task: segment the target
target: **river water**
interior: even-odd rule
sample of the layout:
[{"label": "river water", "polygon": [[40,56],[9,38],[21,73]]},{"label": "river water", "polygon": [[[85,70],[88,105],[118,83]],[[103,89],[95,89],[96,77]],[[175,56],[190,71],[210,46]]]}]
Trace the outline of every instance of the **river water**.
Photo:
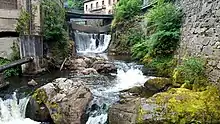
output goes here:
[{"label": "river water", "polygon": [[[93,94],[93,99],[90,103],[87,110],[88,118],[85,124],[106,124],[108,116],[108,110],[110,106],[120,100],[119,95],[119,91],[125,90],[135,86],[140,86],[144,84],[151,77],[143,75],[142,70],[143,66],[132,62],[126,59],[122,59],[125,57],[120,57],[116,59],[108,56],[104,53],[107,49],[111,39],[110,35],[102,34],[99,40],[95,39],[93,34],[89,34],[77,32],[75,34],[76,39],[77,51],[80,55],[93,56],[97,56],[102,57],[111,61],[118,67],[117,73],[87,77],[80,77],[90,89]],[[41,86],[55,79],[60,77],[67,78],[73,78],[76,76],[70,71],[65,71],[61,72],[55,71],[57,72],[50,73],[36,77],[31,77],[27,78],[23,77],[18,77],[12,78],[8,80],[12,85],[6,90],[0,90],[0,124],[36,124],[40,123],[27,118],[25,118],[25,114],[26,108],[29,98],[29,94],[33,92],[36,88]],[[28,87],[27,82],[33,78],[40,84],[35,87]]]}]

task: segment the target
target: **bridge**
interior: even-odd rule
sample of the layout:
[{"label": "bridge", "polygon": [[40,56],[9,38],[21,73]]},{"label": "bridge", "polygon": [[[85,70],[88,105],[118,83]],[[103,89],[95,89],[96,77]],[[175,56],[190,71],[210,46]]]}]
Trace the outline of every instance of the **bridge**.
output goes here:
[{"label": "bridge", "polygon": [[70,21],[71,18],[75,18],[86,19],[103,19],[112,20],[113,19],[113,15],[111,14],[87,14],[81,13],[74,11],[67,11],[66,14],[66,20],[69,21]]}]

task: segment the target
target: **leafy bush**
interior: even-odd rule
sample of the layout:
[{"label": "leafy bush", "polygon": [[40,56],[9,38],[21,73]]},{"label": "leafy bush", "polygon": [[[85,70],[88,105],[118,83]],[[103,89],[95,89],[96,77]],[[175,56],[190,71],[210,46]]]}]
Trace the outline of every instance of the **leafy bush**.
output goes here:
[{"label": "leafy bush", "polygon": [[141,10],[141,4],[142,4],[141,0],[120,0],[116,5],[114,11],[114,15],[113,26],[117,24],[115,23],[121,22],[125,20],[127,20],[131,19],[137,15],[140,14]]},{"label": "leafy bush", "polygon": [[174,56],[169,55],[171,56],[167,56],[161,57],[152,58],[149,56],[145,56],[143,62],[144,60],[144,62],[147,67],[154,68],[157,70],[157,74],[158,76],[167,77],[172,77],[173,71],[175,68],[177,64],[177,60],[172,57]]},{"label": "leafy bush", "polygon": [[143,58],[148,52],[148,46],[146,42],[141,42],[143,43],[138,43],[133,46],[131,50],[132,54],[132,57],[135,59]]},{"label": "leafy bush", "polygon": [[69,10],[70,9],[78,9],[83,10],[83,0],[68,0],[66,1],[68,5]]},{"label": "leafy bush", "polygon": [[200,87],[202,88],[206,86],[208,81],[205,75],[205,63],[201,60],[197,58],[190,58],[183,60],[183,61],[180,65],[176,66],[178,67],[174,70],[173,77],[174,82],[181,84],[184,84],[183,87],[191,89],[199,89]]},{"label": "leafy bush", "polygon": [[[146,39],[141,41],[144,42],[133,46],[132,50],[134,58],[138,58],[144,62],[146,64],[157,69],[158,69],[159,73],[162,72],[161,75],[163,75],[168,74],[165,76],[170,76],[172,72],[172,69],[165,69],[171,67],[173,68],[172,62],[172,58],[173,54],[178,47],[179,43],[180,34],[181,20],[182,14],[180,10],[178,9],[171,3],[164,2],[164,0],[158,0],[156,5],[146,13],[146,19],[147,25],[146,32],[147,32],[145,37]],[[168,65],[166,64],[169,63]]]},{"label": "leafy bush", "polygon": [[44,16],[43,31],[44,41],[49,42],[62,42],[67,41],[67,32],[65,28],[65,9],[57,3],[55,1],[51,0],[43,0],[41,4],[42,4],[42,9],[44,12]]},{"label": "leafy bush", "polygon": [[42,3],[42,9],[44,12],[44,16],[43,31],[44,41],[48,43],[49,47],[50,45],[52,49],[52,53],[54,57],[64,57],[67,55],[66,52],[68,48],[65,46],[67,46],[68,36],[65,19],[65,9],[56,2],[52,0],[42,0],[41,5]]},{"label": "leafy bush", "polygon": [[[17,67],[12,68],[5,71],[4,70],[4,75],[7,79],[7,77],[16,76],[20,74],[21,69],[18,65]],[[9,63],[12,61],[2,58],[0,58],[0,65],[4,65]]]},{"label": "leafy bush", "polygon": [[29,23],[31,19],[31,15],[26,11],[23,9],[21,9],[21,11],[18,21],[16,25],[16,30],[15,28],[16,32],[17,32],[21,35],[28,34],[30,33]]}]

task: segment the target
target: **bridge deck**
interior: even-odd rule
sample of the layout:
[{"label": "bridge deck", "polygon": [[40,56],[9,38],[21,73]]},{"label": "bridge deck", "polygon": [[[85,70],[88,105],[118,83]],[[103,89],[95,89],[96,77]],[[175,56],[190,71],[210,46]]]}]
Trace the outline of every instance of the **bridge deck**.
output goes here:
[{"label": "bridge deck", "polygon": [[68,11],[67,13],[66,11],[66,17],[69,21],[71,17],[72,18],[76,18],[87,19],[113,19],[113,15],[111,14],[86,14],[75,12]]}]

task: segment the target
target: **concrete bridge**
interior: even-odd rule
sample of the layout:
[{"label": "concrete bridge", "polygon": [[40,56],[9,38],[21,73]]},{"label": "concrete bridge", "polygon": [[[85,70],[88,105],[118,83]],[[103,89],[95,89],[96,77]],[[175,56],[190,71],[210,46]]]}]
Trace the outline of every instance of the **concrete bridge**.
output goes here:
[{"label": "concrete bridge", "polygon": [[67,11],[66,14],[66,20],[69,21],[70,21],[71,18],[75,18],[86,19],[103,19],[112,20],[113,19],[113,15],[111,14],[87,14],[81,13],[74,11]]}]

